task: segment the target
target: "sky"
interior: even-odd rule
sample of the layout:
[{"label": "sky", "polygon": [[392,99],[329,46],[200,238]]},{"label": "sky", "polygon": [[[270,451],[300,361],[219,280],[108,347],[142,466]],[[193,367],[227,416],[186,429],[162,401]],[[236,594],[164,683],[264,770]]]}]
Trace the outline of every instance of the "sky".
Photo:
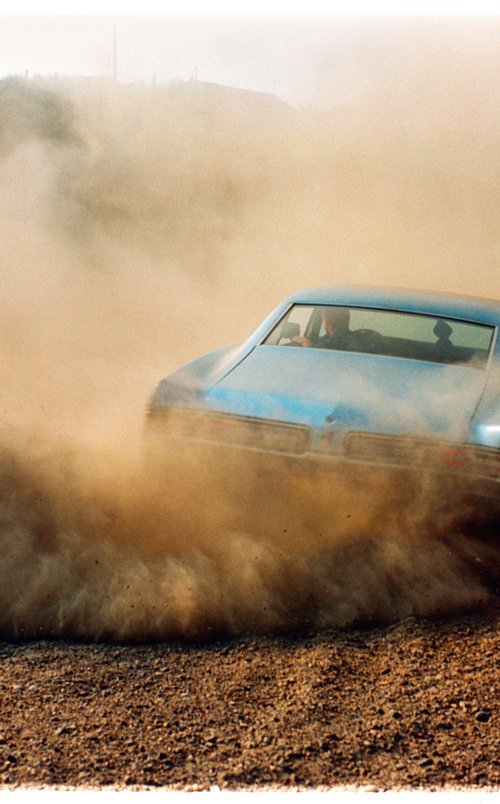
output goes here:
[{"label": "sky", "polygon": [[111,75],[113,70],[113,50],[116,35],[117,76],[120,83],[162,84],[192,78],[275,94],[294,105],[322,105],[322,90],[318,83],[318,73],[327,54],[338,53],[337,102],[351,102],[350,89],[345,79],[352,28],[374,18],[395,17],[435,18],[440,15],[461,17],[500,14],[500,0],[410,0],[403,4],[394,0],[353,0],[348,4],[318,0],[288,2],[284,14],[284,4],[275,0],[249,3],[245,0],[206,2],[201,0],[169,1],[150,0],[121,2],[105,0],[97,6],[74,1],[64,4],[49,1],[41,6],[29,0],[18,0],[15,14],[8,12],[5,0],[0,0],[0,75]]}]

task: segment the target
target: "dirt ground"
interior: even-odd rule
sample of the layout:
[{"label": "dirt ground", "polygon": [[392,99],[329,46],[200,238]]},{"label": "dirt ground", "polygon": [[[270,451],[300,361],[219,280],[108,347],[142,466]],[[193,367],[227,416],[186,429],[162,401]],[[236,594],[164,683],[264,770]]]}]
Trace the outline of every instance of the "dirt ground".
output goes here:
[{"label": "dirt ground", "polygon": [[397,624],[345,631],[306,632],[196,644],[170,643],[142,645],[85,644],[60,641],[0,642],[0,786],[50,785],[131,787],[158,786],[181,790],[228,789],[319,789],[339,785],[359,785],[375,790],[466,788],[490,790],[500,788],[500,684],[498,666],[500,635],[500,601],[472,613],[432,620],[410,618]]}]

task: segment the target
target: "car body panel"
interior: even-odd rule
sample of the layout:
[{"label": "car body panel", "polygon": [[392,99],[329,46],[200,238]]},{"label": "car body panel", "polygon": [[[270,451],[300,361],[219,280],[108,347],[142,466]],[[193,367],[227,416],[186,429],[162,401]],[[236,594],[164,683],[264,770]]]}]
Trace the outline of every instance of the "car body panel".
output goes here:
[{"label": "car body panel", "polygon": [[485,373],[458,366],[446,366],[387,357],[317,349],[309,351],[305,368],[303,350],[269,346],[258,346],[237,366],[216,384],[207,394],[206,402],[212,408],[231,413],[306,423],[312,427],[321,428],[335,421],[337,426],[371,429],[377,432],[416,432],[441,435],[452,432],[454,437],[464,439],[467,435],[466,429],[478,403],[486,381]]}]

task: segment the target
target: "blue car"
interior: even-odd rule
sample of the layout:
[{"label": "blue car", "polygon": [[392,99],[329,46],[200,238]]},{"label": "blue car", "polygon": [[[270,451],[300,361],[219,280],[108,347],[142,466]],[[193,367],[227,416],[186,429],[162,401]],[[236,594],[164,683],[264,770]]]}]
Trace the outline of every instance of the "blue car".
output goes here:
[{"label": "blue car", "polygon": [[345,469],[384,470],[439,474],[453,479],[455,486],[470,489],[483,500],[500,500],[500,302],[452,294],[365,287],[335,287],[300,291],[282,302],[241,346],[217,350],[195,360],[161,381],[150,397],[147,414],[147,436],[161,454],[189,445],[207,455],[217,453],[229,466],[236,456],[251,464],[258,457],[259,466],[302,473]]}]

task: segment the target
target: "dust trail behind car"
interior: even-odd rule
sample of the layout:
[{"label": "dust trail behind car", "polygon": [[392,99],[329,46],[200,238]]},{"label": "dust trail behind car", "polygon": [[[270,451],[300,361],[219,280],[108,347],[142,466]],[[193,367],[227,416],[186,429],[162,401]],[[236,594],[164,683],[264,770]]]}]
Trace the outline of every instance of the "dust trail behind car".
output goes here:
[{"label": "dust trail behind car", "polygon": [[453,515],[431,523],[427,515],[428,490],[413,489],[413,500],[405,502],[380,480],[356,496],[345,480],[328,489],[299,482],[280,498],[277,484],[264,496],[262,488],[233,487],[234,497],[194,469],[183,483],[170,466],[170,475],[148,471],[117,456],[55,450],[48,445],[18,444],[8,450],[4,443],[1,464],[0,634],[5,638],[61,637],[126,641],[161,640],[172,638],[205,639],[216,636],[264,633],[303,627],[342,628],[361,622],[390,621],[411,615],[426,616],[442,614],[487,603],[492,590],[477,571],[484,564],[491,582],[492,567],[499,573],[497,545],[461,534]]}]

